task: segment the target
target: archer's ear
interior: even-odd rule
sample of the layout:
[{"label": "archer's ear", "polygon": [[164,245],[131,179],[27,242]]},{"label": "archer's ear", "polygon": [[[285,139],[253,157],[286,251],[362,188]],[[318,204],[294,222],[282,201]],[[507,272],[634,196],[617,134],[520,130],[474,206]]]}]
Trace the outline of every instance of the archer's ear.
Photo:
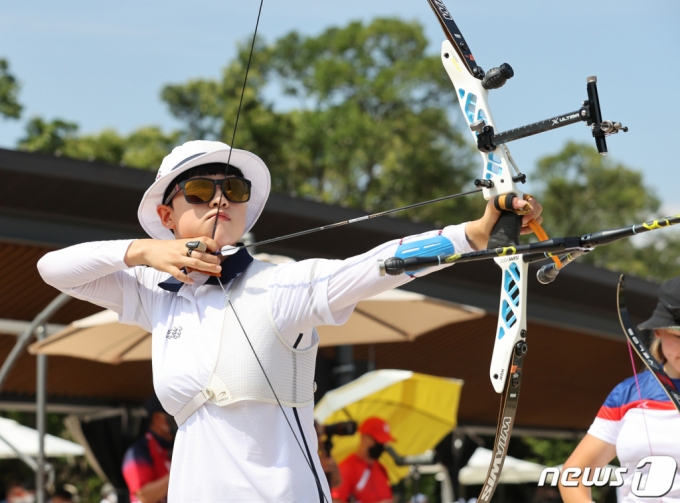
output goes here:
[{"label": "archer's ear", "polygon": [[169,229],[175,229],[174,216],[174,212],[172,207],[167,205],[159,205],[156,209],[158,215],[160,219],[163,226]]}]

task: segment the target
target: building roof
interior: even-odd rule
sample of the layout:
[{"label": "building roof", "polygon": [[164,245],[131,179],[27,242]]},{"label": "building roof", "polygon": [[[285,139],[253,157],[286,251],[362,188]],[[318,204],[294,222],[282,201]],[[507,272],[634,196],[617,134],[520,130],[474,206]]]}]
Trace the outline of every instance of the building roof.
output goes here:
[{"label": "building roof", "polygon": [[[0,291],[0,319],[31,320],[59,293],[41,281],[35,266],[39,258],[50,250],[86,241],[146,237],[135,216],[140,199],[155,177],[153,172],[57,157],[0,149],[0,254],[5,262],[5,288]],[[541,372],[551,372],[550,366],[532,372],[532,361],[564,361],[595,363],[600,357],[609,364],[611,347],[623,347],[625,340],[618,323],[615,294],[618,274],[576,262],[565,269],[555,283],[545,286],[530,279],[528,314],[532,329],[542,335],[530,334],[527,371],[537,376],[528,377],[522,400],[531,401],[531,395],[547,397],[556,392]],[[408,345],[385,344],[376,348],[380,367],[438,369],[439,374],[463,378],[462,364],[470,365],[481,376],[480,389],[472,386],[475,379],[467,376],[464,396],[493,393],[488,382],[488,367],[499,300],[500,270],[490,261],[460,264],[409,283],[403,288],[437,298],[483,308],[490,313],[483,323],[475,322],[452,331],[461,335],[451,340],[444,329]],[[431,230],[433,226],[396,218],[383,217],[272,244],[257,250],[302,259],[316,257],[340,259],[355,255],[387,241]],[[280,195],[272,194],[253,232],[258,241],[364,215],[359,211]],[[132,372],[122,367],[132,365],[147,385],[133,386],[125,393],[109,391],[93,396],[89,378],[64,380],[63,386],[50,379],[50,399],[70,400],[138,401],[150,391],[150,364],[124,364],[115,369],[105,365],[107,374],[126,383]],[[633,317],[643,320],[655,307],[658,285],[632,277],[627,282],[627,297]],[[29,355],[19,363],[26,372],[21,385],[10,378],[0,393],[0,400],[22,400],[31,397]],[[101,308],[73,299],[49,321],[64,324],[97,312]],[[579,392],[592,389],[593,368],[584,373],[570,376],[574,383],[559,390],[564,401],[566,391]],[[99,364],[72,360],[63,364],[84,377],[86,367],[100,373]],[[629,366],[615,369],[604,366],[609,377],[602,389],[631,373]],[[457,354],[465,353],[465,359],[450,359],[451,366],[423,363],[438,358],[446,363],[449,343],[456,345]],[[495,425],[497,410],[471,413],[468,418]],[[544,348],[540,353],[533,346],[544,347],[543,340],[533,343],[532,337],[549,339],[574,350]],[[0,361],[4,360],[9,342],[0,337]],[[539,265],[530,267],[534,276]],[[598,394],[597,403],[605,398]],[[469,406],[463,403],[461,413]]]}]

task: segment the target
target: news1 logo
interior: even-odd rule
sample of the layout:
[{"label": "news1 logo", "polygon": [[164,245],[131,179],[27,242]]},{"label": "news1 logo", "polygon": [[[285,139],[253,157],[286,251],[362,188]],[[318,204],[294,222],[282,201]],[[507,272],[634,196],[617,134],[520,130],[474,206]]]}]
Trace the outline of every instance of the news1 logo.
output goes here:
[{"label": "news1 logo", "polygon": [[[631,483],[631,492],[636,496],[642,498],[657,498],[666,495],[672,488],[677,469],[677,464],[675,458],[668,456],[647,456],[638,462]],[[552,467],[543,469],[538,483],[539,487],[545,486],[548,476],[553,476],[549,484],[555,487],[559,481],[563,487],[576,487],[580,484],[587,487],[599,487],[607,485],[620,488],[624,483],[624,475],[628,472],[626,467],[585,468],[582,473],[582,469],[575,467],[569,467],[560,472],[560,468]]]}]

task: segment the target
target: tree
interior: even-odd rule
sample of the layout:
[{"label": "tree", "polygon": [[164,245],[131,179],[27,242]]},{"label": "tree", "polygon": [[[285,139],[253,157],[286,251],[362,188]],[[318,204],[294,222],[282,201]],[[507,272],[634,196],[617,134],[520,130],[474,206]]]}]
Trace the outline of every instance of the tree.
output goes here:
[{"label": "tree", "polygon": [[22,111],[22,107],[18,101],[18,97],[19,85],[15,77],[10,73],[8,60],[0,59],[0,117],[8,119],[18,119]]},{"label": "tree", "polygon": [[[449,111],[453,110],[456,118],[457,98],[437,56],[426,54],[427,44],[421,25],[390,19],[378,19],[367,25],[357,22],[341,28],[330,28],[317,37],[304,37],[294,31],[270,45],[257,44],[244,97],[235,146],[255,151],[271,167],[273,191],[331,203],[377,211],[458,192],[474,178],[473,150],[450,119]],[[230,143],[247,60],[249,47],[243,45],[235,61],[227,66],[221,80],[200,80],[164,88],[162,95],[174,116],[184,124],[183,133],[188,139],[200,134]],[[443,203],[418,210],[410,216],[421,220],[446,223],[468,218],[478,213],[483,201],[478,198]],[[265,85],[276,84],[279,91],[297,100],[300,106],[279,113],[265,98]]]},{"label": "tree", "polygon": [[18,147],[22,150],[60,155],[68,139],[75,138],[78,127],[75,123],[68,122],[58,119],[48,122],[39,117],[35,117],[30,120],[26,126],[26,136],[19,140]]},{"label": "tree", "polygon": [[[648,220],[657,214],[660,204],[652,190],[644,185],[641,173],[601,155],[591,145],[569,142],[561,151],[554,155],[547,156],[539,160],[535,179],[543,183],[544,187],[539,195],[544,208],[545,225],[551,236],[580,235],[597,230],[620,227]],[[598,248],[586,256],[583,260],[605,268],[653,279],[663,279],[680,274],[680,260],[676,253],[671,253],[680,241],[680,235],[669,230],[647,235],[650,240],[643,246],[634,246],[627,240]]]},{"label": "tree", "polygon": [[49,122],[37,117],[28,122],[25,137],[21,139],[18,146],[23,150],[40,152],[86,160],[146,169],[158,169],[163,158],[178,141],[179,133],[164,134],[160,128],[153,126],[138,129],[126,137],[119,134],[114,130],[108,129],[96,134],[77,136],[78,125],[58,119]]}]

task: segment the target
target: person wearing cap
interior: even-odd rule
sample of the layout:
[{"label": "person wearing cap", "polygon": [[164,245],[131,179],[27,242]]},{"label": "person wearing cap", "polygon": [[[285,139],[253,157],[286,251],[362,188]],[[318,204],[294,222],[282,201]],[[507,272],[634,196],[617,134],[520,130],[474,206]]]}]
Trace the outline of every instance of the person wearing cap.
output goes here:
[{"label": "person wearing cap", "polygon": [[[500,213],[490,203],[481,219],[386,243],[360,255],[342,260],[313,259],[277,265],[255,261],[245,248],[238,247],[239,240],[256,224],[271,191],[268,167],[255,154],[214,141],[190,141],[176,148],[163,160],[153,185],[145,192],[138,210],[139,222],[152,239],[142,239],[84,243],[46,254],[37,265],[45,282],[71,295],[117,312],[121,323],[138,325],[151,332],[154,387],[163,407],[179,423],[169,484],[169,501],[330,501],[330,492],[314,448],[318,441],[313,422],[314,373],[318,338],[314,326],[345,324],[358,302],[445,266],[433,267],[417,273],[382,277],[377,273],[376,261],[420,249],[420,254],[464,252],[484,248]],[[523,223],[540,218],[541,206],[533,201]],[[515,208],[524,208],[529,203],[515,199]]]},{"label": "person wearing cap", "polygon": [[331,490],[334,503],[353,501],[359,501],[363,503],[392,503],[394,500],[386,468],[378,461],[384,450],[385,444],[396,441],[391,435],[388,423],[379,417],[370,417],[359,426],[360,442],[357,450],[342,461],[339,465],[341,484]]},{"label": "person wearing cap", "polygon": [[162,503],[167,502],[169,476],[171,461],[171,451],[177,428],[174,419],[165,412],[155,393],[147,399],[146,405],[148,428],[144,435],[128,448],[123,459],[122,472],[128,488],[131,503]]},{"label": "person wearing cap", "polygon": [[[565,463],[563,468],[576,467],[583,471],[587,468],[604,467],[617,456],[621,466],[627,469],[623,477],[623,484],[618,491],[618,501],[627,503],[634,502],[680,502],[680,474],[677,469],[680,464],[680,414],[652,373],[648,370],[631,377],[617,385],[605,400],[588,432]],[[649,346],[650,352],[673,382],[676,388],[680,389],[680,276],[665,282],[660,286],[658,303],[650,319],[637,326],[640,330],[651,331],[652,340]],[[638,469],[637,464],[644,458],[651,455],[672,457],[676,461],[676,475],[671,488],[662,498],[638,497],[630,489],[636,471],[647,471],[649,467]],[[580,484],[576,487],[566,487],[560,484],[560,492],[564,503],[589,503],[591,499],[590,488]]]}]

